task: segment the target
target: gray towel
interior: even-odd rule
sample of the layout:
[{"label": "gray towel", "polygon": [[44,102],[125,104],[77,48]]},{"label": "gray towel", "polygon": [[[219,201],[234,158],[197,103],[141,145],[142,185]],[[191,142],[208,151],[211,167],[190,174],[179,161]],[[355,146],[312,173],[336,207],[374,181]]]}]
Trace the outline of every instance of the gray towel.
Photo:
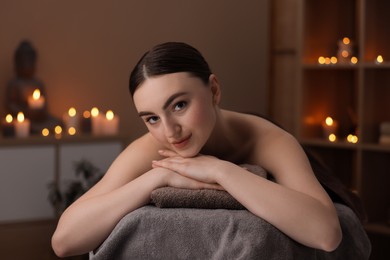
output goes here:
[{"label": "gray towel", "polygon": [[291,239],[269,223],[245,210],[172,208],[170,209],[145,206],[130,213],[122,219],[98,249],[90,253],[90,260],[149,259],[147,260],[162,259],[263,259],[269,260],[310,259],[324,260],[343,259],[365,260],[369,258],[371,246],[367,236],[359,220],[350,208],[340,204],[335,204],[339,216],[343,234],[343,239],[340,245],[334,252],[330,253],[304,246]]},{"label": "gray towel", "polygon": [[[198,190],[186,189],[182,189],[170,187],[164,187],[154,190],[151,194],[151,203],[161,208],[191,208],[214,209],[228,209],[239,210],[246,209],[238,201],[225,191],[205,189]],[[240,166],[257,175],[265,178],[267,175],[266,171],[260,166],[245,164],[240,165]]]}]

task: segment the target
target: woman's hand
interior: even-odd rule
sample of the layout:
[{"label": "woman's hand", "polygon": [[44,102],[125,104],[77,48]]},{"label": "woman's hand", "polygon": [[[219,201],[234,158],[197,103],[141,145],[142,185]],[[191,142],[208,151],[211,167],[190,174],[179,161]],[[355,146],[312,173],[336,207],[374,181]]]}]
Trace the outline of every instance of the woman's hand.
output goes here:
[{"label": "woman's hand", "polygon": [[[167,158],[157,161],[153,161],[152,165],[154,168],[159,167],[171,170],[181,176],[189,178],[205,184],[209,184],[216,185],[216,175],[218,171],[218,166],[222,161],[212,156],[199,155],[195,157],[189,158],[184,158],[180,156],[174,152],[169,150],[162,150],[158,152]],[[220,190],[222,188],[218,185]]]}]

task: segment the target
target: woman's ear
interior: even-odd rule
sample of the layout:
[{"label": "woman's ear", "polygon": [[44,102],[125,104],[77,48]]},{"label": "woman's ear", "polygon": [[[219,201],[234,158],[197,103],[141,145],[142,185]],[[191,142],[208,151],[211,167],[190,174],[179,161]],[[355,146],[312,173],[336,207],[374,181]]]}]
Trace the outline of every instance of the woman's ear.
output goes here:
[{"label": "woman's ear", "polygon": [[218,105],[220,104],[221,96],[221,90],[220,85],[217,78],[214,74],[211,74],[209,78],[209,82],[210,86],[213,96],[213,103],[214,105]]}]

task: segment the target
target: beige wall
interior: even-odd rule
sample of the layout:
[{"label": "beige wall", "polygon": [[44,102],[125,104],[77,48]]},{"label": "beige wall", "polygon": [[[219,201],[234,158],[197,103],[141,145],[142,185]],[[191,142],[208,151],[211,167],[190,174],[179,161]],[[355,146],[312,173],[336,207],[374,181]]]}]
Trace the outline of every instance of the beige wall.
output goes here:
[{"label": "beige wall", "polygon": [[32,41],[38,51],[37,76],[46,84],[50,111],[58,117],[72,105],[81,110],[89,109],[93,106],[97,106],[103,110],[112,109],[121,116],[121,131],[134,135],[142,133],[144,129],[133,108],[127,87],[129,72],[141,55],[152,46],[163,41],[185,41],[195,46],[205,55],[214,71],[218,75],[223,87],[223,107],[237,110],[267,113],[268,59],[268,0],[250,0],[246,1],[228,0],[146,0],[142,1],[128,0],[107,1],[103,0],[68,1],[38,0],[2,0],[0,14],[0,116],[4,118],[4,93],[7,82],[14,76],[13,65],[13,52],[21,40],[28,39]]}]

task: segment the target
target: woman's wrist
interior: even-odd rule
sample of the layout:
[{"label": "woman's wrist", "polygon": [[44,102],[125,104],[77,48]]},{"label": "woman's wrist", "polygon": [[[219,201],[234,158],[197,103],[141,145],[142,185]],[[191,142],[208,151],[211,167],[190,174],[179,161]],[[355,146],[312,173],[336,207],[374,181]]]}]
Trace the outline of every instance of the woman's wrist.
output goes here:
[{"label": "woman's wrist", "polygon": [[228,161],[223,160],[219,160],[219,161],[215,168],[215,173],[214,171],[215,177],[216,183],[217,183],[222,186],[223,181],[226,177],[229,172],[231,172],[232,166],[234,166],[234,164]]}]

